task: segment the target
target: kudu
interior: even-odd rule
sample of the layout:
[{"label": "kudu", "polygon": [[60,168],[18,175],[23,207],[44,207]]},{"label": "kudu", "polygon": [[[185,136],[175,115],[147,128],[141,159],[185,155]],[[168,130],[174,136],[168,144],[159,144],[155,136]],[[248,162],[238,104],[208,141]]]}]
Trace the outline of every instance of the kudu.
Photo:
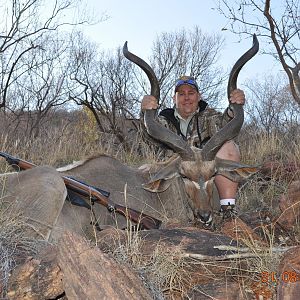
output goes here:
[{"label": "kudu", "polygon": [[[167,162],[149,165],[137,169],[125,165],[116,159],[106,155],[91,158],[73,165],[58,169],[59,173],[52,168],[46,167],[40,167],[9,176],[7,183],[8,193],[12,199],[16,199],[21,211],[33,222],[45,238],[55,240],[59,238],[65,229],[69,229],[81,234],[90,228],[90,222],[97,223],[101,226],[108,225],[117,226],[122,228],[128,226],[128,222],[124,216],[114,215],[99,205],[94,205],[93,214],[87,209],[72,205],[68,201],[64,201],[66,192],[61,174],[72,176],[91,185],[99,187],[110,192],[110,197],[112,201],[145,213],[156,218],[163,220],[165,216],[170,219],[176,219],[182,222],[189,222],[196,218],[205,223],[210,223],[213,208],[211,202],[212,194],[213,178],[217,173],[236,181],[243,179],[258,169],[214,157],[224,143],[233,138],[238,134],[243,122],[243,108],[239,105],[231,105],[234,112],[234,118],[214,136],[210,140],[202,150],[190,147],[188,143],[175,134],[159,124],[155,119],[156,111],[146,111],[144,118],[145,125],[149,134],[156,139],[172,148],[176,154]],[[237,62],[231,71],[228,87],[228,93],[235,88],[239,71],[242,67],[258,50],[258,41],[254,35],[253,47],[244,54]],[[159,89],[158,82],[151,68],[142,60],[129,52],[126,43],[123,49],[125,56],[139,65],[146,72],[151,84],[151,94],[159,99]]]},{"label": "kudu", "polygon": [[[231,108],[234,113],[233,119],[228,123],[207,142],[202,150],[189,146],[188,142],[184,140],[179,136],[158,123],[155,118],[157,114],[155,110],[146,111],[144,115],[144,123],[149,135],[174,150],[175,154],[166,162],[143,166],[138,169],[128,167],[112,157],[101,155],[61,169],[59,171],[110,191],[112,199],[115,203],[121,202],[131,208],[142,211],[157,218],[163,219],[164,215],[170,218],[175,218],[185,222],[195,218],[206,224],[211,224],[213,208],[218,209],[212,201],[213,179],[217,173],[235,181],[243,180],[257,171],[257,168],[226,160],[216,158],[216,154],[223,144],[237,136],[243,123],[243,105],[232,104]],[[143,69],[149,78],[151,86],[151,94],[158,99],[160,94],[158,81],[151,67],[143,60],[129,52],[125,43],[123,50],[124,55]],[[236,63],[231,72],[228,85],[228,95],[235,89],[239,72],[245,63],[253,57],[258,51],[258,42],[256,36],[253,37],[253,46]],[[108,220],[110,216],[104,217],[98,205],[96,215],[100,216],[99,224],[113,224]],[[119,225],[123,221],[119,219]]]},{"label": "kudu", "polygon": [[[188,142],[184,140],[179,136],[156,121],[156,110],[146,110],[144,114],[144,124],[149,135],[153,138],[169,147],[177,154],[170,163],[153,177],[151,182],[145,186],[148,190],[158,192],[159,181],[176,176],[181,176],[185,184],[187,194],[192,200],[195,216],[205,223],[210,223],[212,210],[211,203],[211,179],[218,174],[225,176],[230,179],[237,182],[256,171],[256,169],[231,161],[216,158],[217,153],[224,143],[235,138],[238,135],[244,120],[244,115],[243,106],[238,104],[230,104],[234,117],[205,144],[202,150],[189,146]],[[244,64],[248,61],[258,52],[259,44],[256,35],[253,35],[253,45],[236,63],[233,67],[229,78],[227,91],[228,97],[233,90],[237,88],[237,81],[238,75]],[[160,95],[159,84],[157,78],[152,69],[145,61],[128,51],[127,41],[123,48],[123,52],[126,58],[138,65],[147,74],[151,87],[151,95],[159,100]],[[152,188],[154,183],[157,188]]]}]

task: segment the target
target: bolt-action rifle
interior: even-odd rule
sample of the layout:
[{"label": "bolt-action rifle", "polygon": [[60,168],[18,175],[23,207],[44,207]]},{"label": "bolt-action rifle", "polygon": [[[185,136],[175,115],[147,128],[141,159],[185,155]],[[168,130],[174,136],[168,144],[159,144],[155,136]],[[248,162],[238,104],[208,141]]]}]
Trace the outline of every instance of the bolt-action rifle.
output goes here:
[{"label": "bolt-action rifle", "polygon": [[[92,186],[71,177],[67,176],[61,176],[66,186],[67,190],[79,195],[87,200],[86,203],[90,201],[93,205],[93,203],[98,203],[106,207],[110,213],[117,213],[122,215],[128,218],[132,221],[138,224],[140,229],[156,229],[160,227],[161,221],[148,215],[133,209],[112,202],[109,198],[110,193],[97,187]],[[19,171],[31,169],[37,166],[36,165],[21,159],[15,157],[9,154],[4,152],[0,152],[0,156],[4,157],[9,165],[11,165],[15,170]],[[85,207],[89,207],[89,204],[86,204]]]}]

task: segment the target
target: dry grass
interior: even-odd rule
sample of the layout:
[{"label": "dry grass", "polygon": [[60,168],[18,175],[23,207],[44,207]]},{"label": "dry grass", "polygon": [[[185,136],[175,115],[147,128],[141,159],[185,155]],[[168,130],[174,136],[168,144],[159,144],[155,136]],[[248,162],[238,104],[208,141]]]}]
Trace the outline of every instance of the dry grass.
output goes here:
[{"label": "dry grass", "polygon": [[271,216],[275,216],[279,214],[278,200],[281,196],[286,193],[291,182],[300,179],[300,171],[299,167],[296,171],[289,171],[289,166],[299,166],[300,158],[300,144],[296,141],[297,137],[291,139],[288,144],[284,135],[272,134],[270,135],[262,134],[250,139],[241,145],[242,157],[243,161],[250,164],[256,164],[262,166],[267,162],[271,161],[276,163],[277,167],[274,171],[271,176],[267,178],[263,175],[259,173],[239,187],[238,201],[239,208],[242,213],[262,212],[266,212]]},{"label": "dry grass", "polygon": [[[121,263],[126,264],[136,271],[145,284],[151,292],[154,299],[177,299],[178,295],[183,299],[188,299],[188,293],[198,279],[194,277],[196,270],[201,270],[208,282],[230,282],[234,281],[239,283],[244,299],[253,299],[253,285],[261,282],[263,272],[270,274],[277,271],[283,253],[276,248],[273,228],[269,229],[266,227],[264,230],[265,240],[268,244],[266,247],[259,244],[250,236],[238,239],[238,243],[236,257],[222,261],[216,261],[212,259],[211,261],[204,260],[200,257],[187,255],[180,246],[170,249],[162,244],[164,243],[158,243],[151,254],[145,255],[142,250],[145,242],[140,236],[138,232],[130,230],[125,231],[125,241],[123,236],[113,244],[110,244],[109,252],[117,260]],[[268,292],[271,295],[276,293],[276,283],[270,282],[266,285],[259,287],[260,291]],[[223,275],[215,275],[214,270],[223,268]],[[196,285],[193,289],[205,294],[202,289],[201,285]]]},{"label": "dry grass", "polygon": [[158,243],[151,255],[142,255],[142,249],[144,245],[144,241],[137,232],[128,227],[131,229],[125,231],[125,241],[123,237],[109,245],[109,249],[105,248],[107,252],[111,253],[114,258],[121,263],[125,264],[137,272],[147,288],[151,291],[152,296],[156,299],[164,299],[164,294],[175,291],[184,295],[186,288],[189,284],[191,275],[187,270],[190,266],[179,247],[176,251],[166,249],[163,245]]},{"label": "dry grass", "polygon": [[297,135],[292,139],[287,140],[285,134],[275,133],[268,134],[261,132],[246,132],[240,133],[244,135],[240,139],[240,145],[242,156],[242,160],[247,163],[252,164],[257,164],[259,165],[266,161],[271,160],[275,160],[283,162],[290,161],[288,162],[298,161],[299,163],[300,146],[297,140]]},{"label": "dry grass", "polygon": [[[42,132],[39,136],[33,138],[25,136],[13,139],[10,133],[3,133],[0,136],[0,148],[2,152],[6,152],[22,159],[28,160],[37,165],[49,165],[55,167],[60,167],[81,159],[105,153],[113,156],[130,165],[140,165],[145,162],[152,162],[158,159],[153,147],[152,147],[142,141],[140,134],[133,140],[131,149],[125,151],[124,147],[117,143],[116,139],[111,135],[100,136],[97,138],[92,138],[85,133],[86,127],[81,127],[79,123],[73,123],[61,128],[56,128],[52,130]],[[6,171],[7,167],[3,160],[0,163],[0,170],[3,174]]]},{"label": "dry grass", "polygon": [[[89,135],[84,132],[85,128],[74,122],[59,128],[42,132],[39,137],[33,138],[22,137],[15,140],[8,133],[3,133],[0,139],[0,146],[1,150],[39,165],[44,164],[57,167],[85,157],[103,153],[110,154],[131,165],[139,165],[146,161],[153,161],[157,160],[157,154],[147,145],[142,143],[139,135],[133,144],[131,151],[125,151],[122,147],[115,144],[115,139],[106,139],[105,144],[101,136]],[[190,274],[185,273],[187,268],[193,266],[193,262],[186,260],[180,251],[170,253],[158,244],[152,255],[147,258],[141,256],[141,248],[144,242],[134,230],[128,230],[126,234],[126,243],[120,240],[108,250],[120,261],[127,263],[139,272],[156,299],[163,299],[163,293],[175,289],[183,294],[183,285],[188,284]],[[237,259],[232,261],[232,267],[224,275],[240,281],[243,288],[247,288],[252,281],[260,281],[261,273],[265,271],[269,272],[276,271],[281,255],[272,250],[277,247],[274,228],[265,227],[262,236],[268,243],[268,247],[262,250],[251,238],[241,240],[240,244],[248,248],[254,257],[246,259]],[[22,234],[27,227],[21,215],[14,215],[1,206],[0,215],[0,264],[1,280],[5,285],[10,270],[16,265],[18,257],[35,252],[37,248],[37,241],[30,240]],[[277,134],[267,135],[261,134],[253,136],[252,132],[241,141],[242,161],[249,164],[261,164],[268,159],[275,159],[283,164],[287,161],[300,163],[300,145],[292,139],[288,143],[284,137]],[[260,176],[256,176],[239,188],[239,207],[241,212],[250,213],[259,210],[271,210],[271,214],[277,215],[277,198],[286,191],[291,178],[286,179],[283,174],[267,180]],[[2,172],[8,172],[7,164],[2,160],[0,166]],[[300,224],[292,233],[299,241]],[[207,263],[207,269],[214,267],[215,262]]]}]

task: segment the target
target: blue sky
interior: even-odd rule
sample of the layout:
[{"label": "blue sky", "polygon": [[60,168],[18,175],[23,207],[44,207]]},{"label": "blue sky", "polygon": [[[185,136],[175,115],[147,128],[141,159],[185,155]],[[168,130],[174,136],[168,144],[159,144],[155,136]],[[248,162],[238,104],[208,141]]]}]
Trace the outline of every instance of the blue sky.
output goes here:
[{"label": "blue sky", "polygon": [[[246,39],[238,44],[238,37],[228,31],[221,31],[228,21],[216,11],[212,9],[216,4],[214,0],[191,0],[187,1],[171,0],[87,0],[88,5],[92,10],[95,15],[107,14],[110,18],[109,19],[91,27],[85,27],[84,31],[90,38],[98,43],[102,49],[114,49],[128,41],[129,50],[146,59],[148,59],[152,44],[158,34],[165,32],[173,32],[182,28],[191,29],[197,25],[206,33],[220,33],[225,39],[225,46],[221,54],[221,58],[220,62],[225,70],[229,70],[235,62],[252,44],[252,39]],[[240,73],[239,82],[241,84],[248,79],[276,69],[274,62],[270,57],[257,55],[248,63]]]}]

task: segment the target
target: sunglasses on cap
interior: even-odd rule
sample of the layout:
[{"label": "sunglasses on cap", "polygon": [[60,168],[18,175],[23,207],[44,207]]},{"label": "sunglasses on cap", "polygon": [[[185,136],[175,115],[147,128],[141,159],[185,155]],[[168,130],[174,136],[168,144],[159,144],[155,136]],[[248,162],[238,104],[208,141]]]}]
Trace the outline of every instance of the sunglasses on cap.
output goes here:
[{"label": "sunglasses on cap", "polygon": [[178,87],[185,84],[193,86],[198,92],[199,90],[198,86],[194,78],[192,77],[188,77],[186,78],[178,79],[175,86],[175,91],[177,91]]}]

